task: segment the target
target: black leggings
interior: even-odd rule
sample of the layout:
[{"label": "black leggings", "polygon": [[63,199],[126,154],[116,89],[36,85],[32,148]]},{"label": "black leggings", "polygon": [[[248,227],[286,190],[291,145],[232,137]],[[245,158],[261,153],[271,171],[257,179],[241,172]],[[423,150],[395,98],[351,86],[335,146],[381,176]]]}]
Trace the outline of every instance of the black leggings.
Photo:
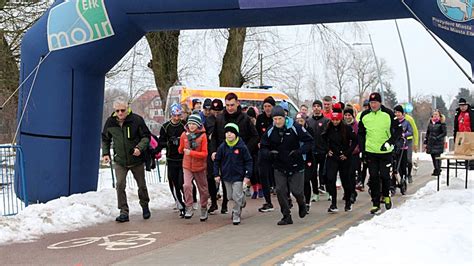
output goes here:
[{"label": "black leggings", "polygon": [[168,161],[168,178],[170,189],[174,198],[181,204],[181,205],[183,209],[185,205],[183,199],[183,182],[184,184],[183,174],[182,161]]},{"label": "black leggings", "polygon": [[441,155],[439,154],[431,154],[432,161],[434,169],[434,170],[438,172],[441,171],[441,161],[439,159],[435,159]]}]

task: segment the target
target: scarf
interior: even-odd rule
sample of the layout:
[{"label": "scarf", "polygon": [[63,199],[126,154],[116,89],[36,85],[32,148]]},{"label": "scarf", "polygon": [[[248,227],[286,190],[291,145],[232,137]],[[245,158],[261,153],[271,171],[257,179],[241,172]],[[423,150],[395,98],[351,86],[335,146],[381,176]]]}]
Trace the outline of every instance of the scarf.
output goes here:
[{"label": "scarf", "polygon": [[239,137],[235,137],[237,138],[233,141],[228,141],[227,139],[225,140],[227,145],[230,147],[234,147],[237,143],[239,141]]}]

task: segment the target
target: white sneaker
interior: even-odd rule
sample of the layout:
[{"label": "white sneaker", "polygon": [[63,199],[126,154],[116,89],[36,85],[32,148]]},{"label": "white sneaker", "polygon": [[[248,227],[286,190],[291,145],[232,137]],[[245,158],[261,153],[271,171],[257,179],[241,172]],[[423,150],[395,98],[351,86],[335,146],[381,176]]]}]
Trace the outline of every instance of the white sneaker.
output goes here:
[{"label": "white sneaker", "polygon": [[194,202],[192,206],[192,207],[194,210],[198,210],[199,208],[199,206],[197,202]]}]

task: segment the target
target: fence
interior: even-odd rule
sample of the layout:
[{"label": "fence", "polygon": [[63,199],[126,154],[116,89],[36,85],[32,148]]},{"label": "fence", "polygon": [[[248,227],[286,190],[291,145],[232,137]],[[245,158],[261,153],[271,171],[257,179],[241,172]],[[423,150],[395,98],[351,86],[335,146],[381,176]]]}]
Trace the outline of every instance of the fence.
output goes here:
[{"label": "fence", "polygon": [[[24,173],[24,161],[23,152],[20,146],[14,145],[0,145],[0,216],[9,216],[14,215],[27,206],[28,202],[26,190],[26,183]],[[18,196],[18,194],[24,199],[22,201]]]},{"label": "fence", "polygon": [[[161,159],[160,162],[156,161],[156,168],[149,171],[145,171],[145,179],[147,184],[156,184],[164,182],[167,182],[166,173],[166,168],[164,164],[165,160]],[[98,190],[105,188],[111,188],[111,187],[115,188],[115,171],[112,170],[114,166],[108,165],[101,165],[99,171]],[[133,176],[130,170],[127,175],[127,187],[136,188],[137,186],[136,182],[133,177]]]}]

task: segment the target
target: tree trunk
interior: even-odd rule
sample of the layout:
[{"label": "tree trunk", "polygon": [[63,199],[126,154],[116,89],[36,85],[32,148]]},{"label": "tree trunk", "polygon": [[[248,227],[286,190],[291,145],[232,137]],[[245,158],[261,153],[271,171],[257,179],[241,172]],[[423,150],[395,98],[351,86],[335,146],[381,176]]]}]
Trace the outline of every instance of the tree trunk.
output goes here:
[{"label": "tree trunk", "polygon": [[[0,102],[2,106],[5,101],[16,89],[19,83],[19,69],[14,56],[6,39],[2,30],[0,30]],[[8,104],[0,112],[0,142],[10,141],[13,136],[15,129],[18,98],[18,94],[15,94]]]},{"label": "tree trunk", "polygon": [[151,32],[146,35],[146,37],[150,47],[152,55],[152,59],[149,64],[149,67],[153,70],[155,82],[162,102],[163,109],[166,109],[166,102],[169,89],[178,79],[178,63],[179,39],[180,31],[169,31],[165,32]]},{"label": "tree trunk", "polygon": [[222,67],[221,71],[219,75],[220,86],[227,87],[241,87],[245,81],[241,71],[243,56],[243,49],[245,41],[246,35],[246,28],[233,28],[229,30],[229,34],[227,46],[226,51],[224,55]]}]

